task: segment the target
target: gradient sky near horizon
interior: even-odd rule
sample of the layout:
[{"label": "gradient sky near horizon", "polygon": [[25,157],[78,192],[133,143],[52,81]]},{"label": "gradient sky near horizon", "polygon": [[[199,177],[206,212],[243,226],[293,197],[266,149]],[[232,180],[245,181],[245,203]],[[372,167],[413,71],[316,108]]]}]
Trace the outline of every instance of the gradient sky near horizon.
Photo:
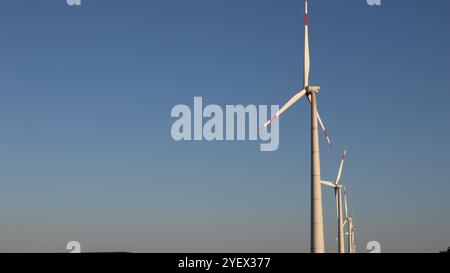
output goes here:
[{"label": "gradient sky near horizon", "polygon": [[[260,152],[258,141],[198,142],[175,142],[170,135],[172,106],[179,104],[193,105],[193,96],[203,96],[203,104],[283,104],[301,87],[303,75],[303,19],[304,1],[246,0],[135,0],[82,0],[81,7],[69,7],[64,0],[42,1],[3,0],[0,12],[0,252],[64,252],[67,241],[78,240],[84,251],[209,252],[309,252],[310,169],[309,108],[304,100],[284,114],[280,122],[280,146],[276,152]],[[368,6],[365,0],[338,1],[310,0],[311,83],[320,84],[319,109],[334,144],[330,151],[321,135],[322,178],[335,179],[343,147],[348,143],[348,154],[342,181],[347,185],[350,209],[354,214],[358,251],[364,252],[368,241],[380,241],[383,252],[437,252],[450,246],[450,106],[450,2],[442,0],[428,1],[383,1],[379,7]],[[336,225],[333,193],[323,189],[326,251],[336,251]]]}]

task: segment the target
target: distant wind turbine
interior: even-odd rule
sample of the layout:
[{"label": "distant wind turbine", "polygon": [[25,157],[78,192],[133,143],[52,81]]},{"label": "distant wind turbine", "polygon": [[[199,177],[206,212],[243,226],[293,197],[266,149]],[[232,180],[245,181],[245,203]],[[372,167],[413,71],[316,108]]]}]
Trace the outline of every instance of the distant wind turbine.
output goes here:
[{"label": "distant wind turbine", "polygon": [[343,216],[342,207],[342,193],[343,185],[340,181],[342,176],[343,165],[346,158],[347,148],[345,148],[341,161],[335,183],[327,181],[322,181],[321,183],[326,186],[330,187],[334,189],[336,207],[336,211],[338,224],[338,249],[339,253],[345,253],[344,232]]},{"label": "distant wind turbine", "polygon": [[350,217],[348,214],[347,200],[347,196],[345,186],[344,188],[344,198],[345,216],[344,225],[347,225],[348,241],[348,253],[354,253],[356,252],[355,241],[354,243],[355,235],[355,227],[353,221],[353,216]]}]

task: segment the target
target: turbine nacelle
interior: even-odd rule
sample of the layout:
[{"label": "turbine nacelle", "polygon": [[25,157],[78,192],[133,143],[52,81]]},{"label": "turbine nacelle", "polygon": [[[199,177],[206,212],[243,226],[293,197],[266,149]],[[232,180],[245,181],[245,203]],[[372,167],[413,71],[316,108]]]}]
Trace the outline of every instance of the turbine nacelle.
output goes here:
[{"label": "turbine nacelle", "polygon": [[316,93],[319,93],[320,89],[320,86],[308,85],[310,86],[306,86],[305,89],[307,94],[314,93],[312,92]]}]

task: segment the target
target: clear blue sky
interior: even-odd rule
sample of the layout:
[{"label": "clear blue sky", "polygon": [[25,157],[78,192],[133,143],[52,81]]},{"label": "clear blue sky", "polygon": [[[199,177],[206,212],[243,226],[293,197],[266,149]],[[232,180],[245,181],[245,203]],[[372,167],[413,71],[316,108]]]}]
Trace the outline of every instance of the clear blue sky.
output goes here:
[{"label": "clear blue sky", "polygon": [[[170,134],[172,106],[180,103],[192,105],[194,96],[203,96],[204,104],[282,104],[301,86],[303,75],[303,0],[234,0],[82,1],[82,7],[68,7],[64,0],[45,1],[3,0],[0,12],[0,251],[64,251],[67,241],[78,240],[85,251],[196,251],[309,252],[309,108],[304,100],[287,112],[280,121],[280,147],[276,152],[262,153],[257,142],[174,142]],[[358,250],[363,252],[368,241],[377,240],[386,252],[440,251],[450,246],[450,122],[450,68],[450,2],[442,0],[428,1],[382,1],[381,7],[369,7],[364,0],[340,1],[310,0],[311,82],[320,84],[319,109],[334,143],[332,151],[321,138],[322,173],[324,178],[334,179],[344,145],[349,145],[343,180],[349,191],[349,202],[357,227]],[[324,203],[327,251],[335,251],[335,216],[333,194],[324,190]]]}]

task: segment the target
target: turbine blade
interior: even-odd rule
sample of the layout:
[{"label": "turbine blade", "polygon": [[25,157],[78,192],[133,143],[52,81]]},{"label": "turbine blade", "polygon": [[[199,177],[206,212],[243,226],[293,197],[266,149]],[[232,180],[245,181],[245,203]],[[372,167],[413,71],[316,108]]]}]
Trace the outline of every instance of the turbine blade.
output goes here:
[{"label": "turbine blade", "polygon": [[319,112],[317,110],[317,115],[319,123],[322,129],[324,135],[330,148],[331,148],[331,142],[329,136],[320,116]]},{"label": "turbine blade", "polygon": [[279,111],[277,111],[275,115],[269,120],[260,127],[260,130],[265,128],[266,127],[272,122],[278,118],[281,114],[289,108],[302,97],[306,94],[306,90],[304,89],[303,89],[292,97]]},{"label": "turbine blade", "polygon": [[342,173],[342,171],[345,159],[346,159],[347,149],[347,145],[346,147],[343,154],[339,168],[336,180],[336,185],[338,185],[340,181]]},{"label": "turbine blade", "polygon": [[[305,35],[304,56],[304,87],[305,89],[308,85],[309,87],[310,65],[310,60],[309,39],[309,29],[308,8],[308,2],[309,1],[305,0]],[[331,149],[331,142],[327,132],[320,116],[318,112],[317,113],[318,120],[326,139],[329,146]],[[308,98],[311,103],[311,100],[309,96],[308,97]]]},{"label": "turbine blade", "polygon": [[335,188],[335,184],[331,183],[333,182],[325,181],[321,181],[322,184],[326,186],[328,186],[334,188]]},{"label": "turbine blade", "polygon": [[309,41],[308,24],[308,2],[309,1],[305,0],[305,38],[304,57],[304,87],[307,87],[309,84],[310,63]]},{"label": "turbine blade", "polygon": [[[318,121],[322,129],[324,135],[330,148],[331,148],[331,142],[329,136],[322,120],[318,111],[317,112]],[[307,97],[309,101],[311,104],[311,98],[309,93]]]}]

